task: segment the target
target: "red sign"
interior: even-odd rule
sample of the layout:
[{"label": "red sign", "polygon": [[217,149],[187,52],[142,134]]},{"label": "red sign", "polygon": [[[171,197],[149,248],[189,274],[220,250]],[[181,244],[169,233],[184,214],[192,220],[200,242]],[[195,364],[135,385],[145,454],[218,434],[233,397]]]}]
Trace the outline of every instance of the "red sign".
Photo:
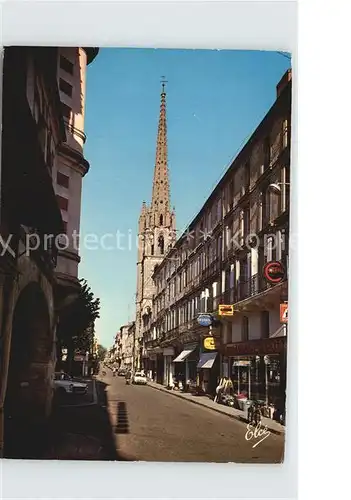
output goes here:
[{"label": "red sign", "polygon": [[287,303],[284,303],[280,304],[280,319],[281,323],[287,323],[288,321],[288,305]]},{"label": "red sign", "polygon": [[232,357],[240,355],[248,355],[279,354],[285,351],[286,347],[286,337],[276,337],[278,338],[266,339],[261,339],[249,341],[235,343],[224,346],[222,354],[228,357]]},{"label": "red sign", "polygon": [[285,269],[282,263],[278,261],[273,261],[266,263],[263,269],[263,274],[266,280],[271,283],[276,284],[282,282],[285,277]]}]

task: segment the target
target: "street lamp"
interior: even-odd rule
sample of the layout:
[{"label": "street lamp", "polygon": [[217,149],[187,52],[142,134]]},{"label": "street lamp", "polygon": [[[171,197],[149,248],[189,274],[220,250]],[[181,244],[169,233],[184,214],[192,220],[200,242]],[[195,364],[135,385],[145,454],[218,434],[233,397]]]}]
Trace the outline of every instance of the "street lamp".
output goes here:
[{"label": "street lamp", "polygon": [[268,189],[270,189],[274,192],[278,194],[282,193],[281,192],[281,187],[279,187],[283,185],[286,186],[291,184],[289,183],[271,183],[268,187]]}]

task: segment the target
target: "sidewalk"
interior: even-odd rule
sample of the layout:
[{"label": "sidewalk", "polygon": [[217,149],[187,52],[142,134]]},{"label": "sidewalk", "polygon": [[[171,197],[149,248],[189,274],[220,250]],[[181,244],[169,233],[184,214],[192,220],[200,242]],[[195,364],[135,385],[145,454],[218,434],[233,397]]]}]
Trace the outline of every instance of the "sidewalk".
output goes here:
[{"label": "sidewalk", "polygon": [[[238,420],[247,423],[244,417],[244,413],[242,410],[236,409],[216,403],[211,399],[205,396],[198,396],[188,393],[184,393],[172,390],[169,390],[165,387],[152,381],[148,381],[148,386],[174,396],[184,399],[193,403],[213,410],[217,412]],[[285,434],[285,427],[271,419],[263,417],[262,422],[263,426],[267,426],[267,429],[274,434],[283,435]]]},{"label": "sidewalk", "polygon": [[67,460],[126,460],[118,454],[115,448],[114,434],[106,408],[106,384],[96,380],[91,381],[92,388],[93,402],[87,400],[85,404],[81,402],[76,405],[57,406],[53,412],[48,427],[44,433],[46,445],[41,456],[36,458],[46,459]]}]

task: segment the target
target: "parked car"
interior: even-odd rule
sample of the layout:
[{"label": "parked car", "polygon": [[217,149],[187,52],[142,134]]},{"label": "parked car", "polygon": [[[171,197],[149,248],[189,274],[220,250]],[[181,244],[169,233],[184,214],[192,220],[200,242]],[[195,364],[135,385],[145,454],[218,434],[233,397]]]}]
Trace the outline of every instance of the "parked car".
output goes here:
[{"label": "parked car", "polygon": [[86,394],[88,389],[88,385],[86,383],[74,381],[72,377],[65,373],[59,372],[61,373],[55,373],[54,378],[54,388],[58,393],[65,394]]},{"label": "parked car", "polygon": [[125,376],[126,372],[127,371],[123,369],[119,369],[118,372],[118,376]]},{"label": "parked car", "polygon": [[136,372],[133,377],[133,384],[147,385],[147,379],[145,374],[141,372]]}]

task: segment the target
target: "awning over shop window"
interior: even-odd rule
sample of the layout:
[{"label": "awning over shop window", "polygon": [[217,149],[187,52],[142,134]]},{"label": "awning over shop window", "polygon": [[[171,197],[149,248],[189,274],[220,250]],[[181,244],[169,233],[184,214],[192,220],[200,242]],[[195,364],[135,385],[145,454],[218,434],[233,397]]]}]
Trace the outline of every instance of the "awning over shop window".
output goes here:
[{"label": "awning over shop window", "polygon": [[186,358],[194,351],[196,347],[190,349],[186,349],[184,350],[172,361],[175,362],[181,362],[185,361]]},{"label": "awning over shop window", "polygon": [[199,362],[197,366],[197,368],[204,369],[208,369],[212,368],[213,365],[217,355],[217,352],[214,352],[210,353],[205,353],[201,354]]}]

